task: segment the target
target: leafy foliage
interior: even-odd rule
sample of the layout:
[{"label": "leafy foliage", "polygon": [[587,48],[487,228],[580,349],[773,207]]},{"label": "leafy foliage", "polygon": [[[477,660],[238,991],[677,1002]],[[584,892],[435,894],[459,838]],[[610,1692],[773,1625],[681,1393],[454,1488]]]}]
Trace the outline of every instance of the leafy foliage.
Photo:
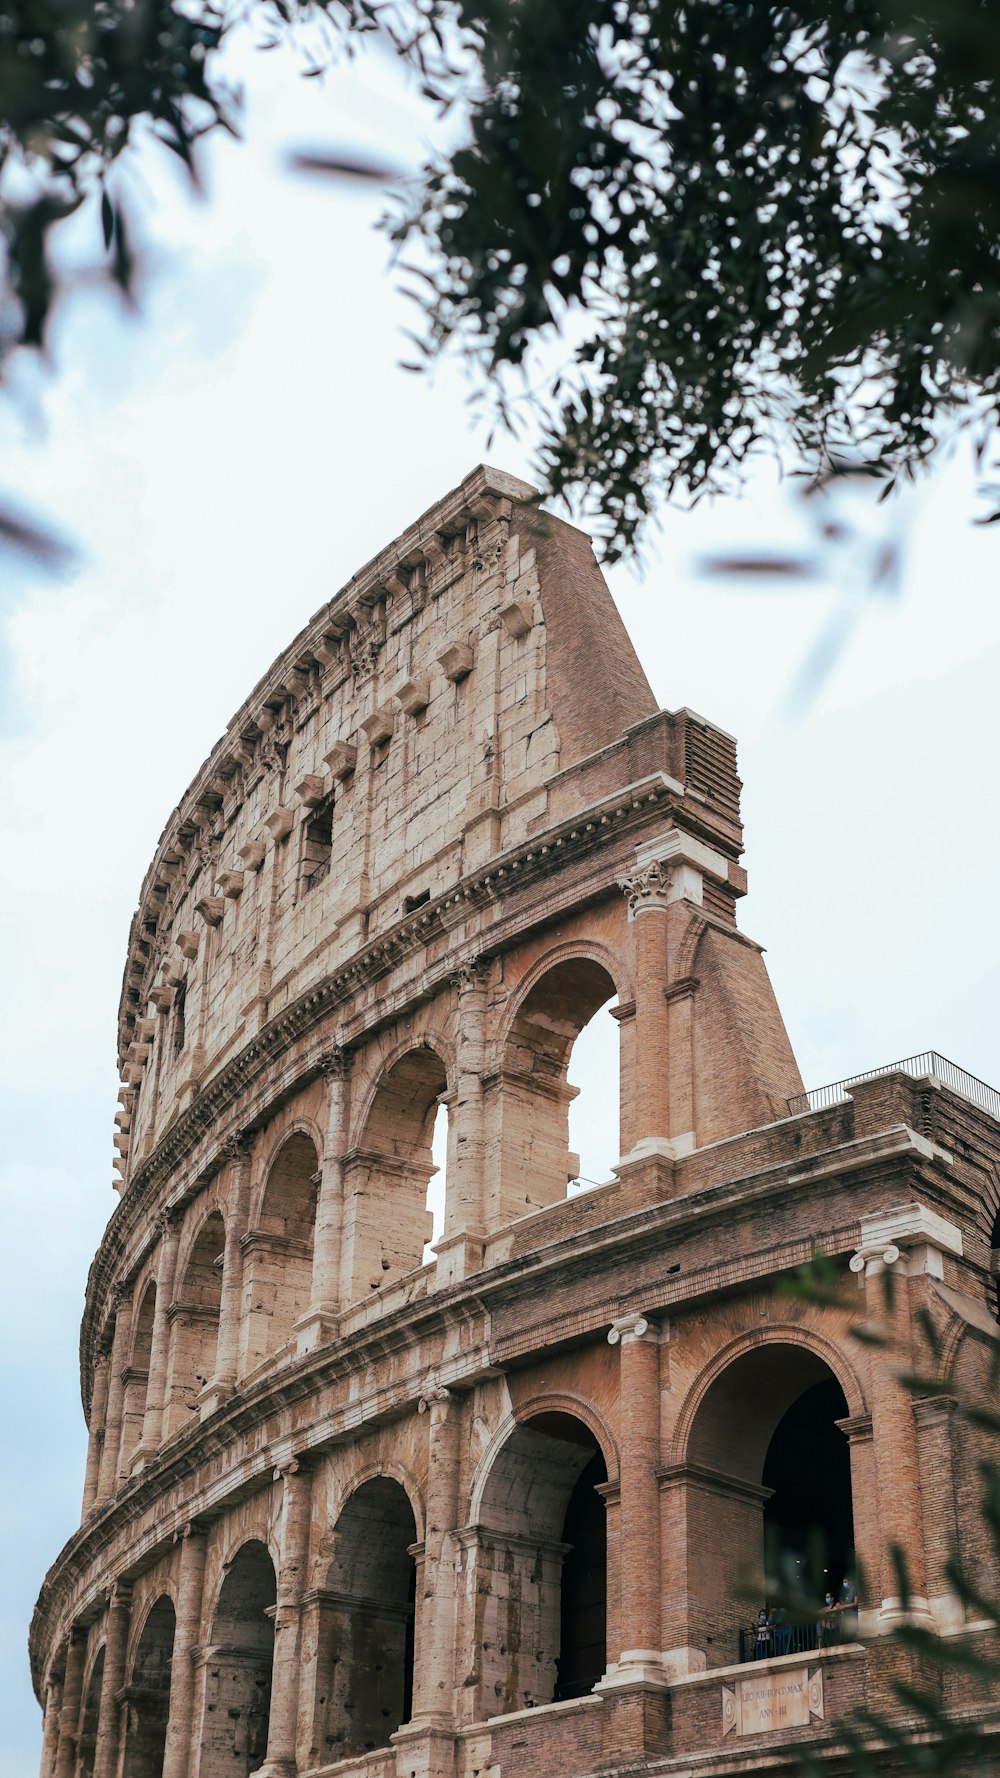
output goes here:
[{"label": "leafy foliage", "polygon": [[[975,424],[982,461],[1000,398],[1000,185],[998,170],[1000,44],[986,0],[563,0],[257,0],[264,48],[312,19],[331,49],[376,30],[416,74],[428,98],[465,116],[464,145],[426,169],[391,226],[418,279],[425,356],[455,341],[468,354],[478,390],[513,424],[525,400],[541,421],[541,471],[551,493],[581,496],[611,558],[631,548],[657,502],[728,488],[753,450],[787,442],[818,476],[847,463],[890,481],[932,456],[949,424]],[[198,136],[235,118],[213,58],[235,14],[207,0],[0,0],[0,192],[6,255],[0,285],[0,346],[43,345],[57,288],[50,247],[53,228],[89,196],[100,205],[108,272],[127,291],[134,271],[127,218],[106,177],[142,119],[193,169]]]}]

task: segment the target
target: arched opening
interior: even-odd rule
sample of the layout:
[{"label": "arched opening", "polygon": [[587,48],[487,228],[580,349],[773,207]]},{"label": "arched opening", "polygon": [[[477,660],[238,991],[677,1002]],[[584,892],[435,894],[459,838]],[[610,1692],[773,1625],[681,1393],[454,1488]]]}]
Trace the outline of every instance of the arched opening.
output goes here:
[{"label": "arched opening", "polygon": [[605,1672],[607,1631],[607,1539],[604,1501],[598,1490],[608,1479],[604,1457],[589,1426],[570,1413],[550,1410],[517,1426],[496,1458],[483,1490],[475,1535],[464,1550],[466,1595],[481,1600],[481,1611],[471,1629],[473,1640],[466,1686],[475,1687],[474,1709],[481,1718],[587,1694]]},{"label": "arched opening", "polygon": [[103,1645],[95,1659],[84,1696],[77,1747],[76,1778],[92,1778],[96,1756],[98,1724],[105,1660],[105,1651]]},{"label": "arched opening", "polygon": [[164,1595],[154,1605],[147,1618],[138,1643],[127,1693],[128,1710],[123,1778],[161,1778],[165,1749],[175,1628],[175,1612],[171,1600]]},{"label": "arched opening", "polygon": [[273,1612],[276,1602],[275,1571],[266,1547],[256,1540],[243,1545],[228,1567],[216,1607],[206,1668],[205,1709],[202,1727],[200,1778],[246,1778],[263,1763],[267,1741],[274,1640]]},{"label": "arched opening", "polygon": [[140,1301],[134,1324],[131,1355],[124,1381],[120,1468],[127,1472],[132,1455],[141,1440],[147,1395],[152,1345],[153,1326],[156,1306],[156,1285],[151,1280],[146,1287]]},{"label": "arched opening", "polygon": [[164,1431],[168,1437],[188,1424],[200,1391],[214,1374],[218,1339],[225,1229],[221,1214],[216,1210],[207,1218],[199,1232],[180,1280],[172,1310],[168,1388]]},{"label": "arched opening", "polygon": [[[711,1667],[764,1652],[783,1653],[814,1646],[834,1633],[823,1631],[825,1591],[837,1596],[843,1582],[854,1577],[853,1505],[848,1441],[836,1422],[849,1414],[844,1391],[828,1365],[809,1348],[775,1341],[737,1357],[714,1381],[697,1410],[691,1429],[686,1470],[688,1571],[692,1620],[689,1634],[692,1645],[703,1648]],[[780,1619],[767,1642],[757,1646],[751,1629],[761,1608],[775,1615]],[[801,1622],[785,1623],[782,1603],[794,1594],[802,1603]]]},{"label": "arched opening", "polygon": [[414,1515],[404,1488],[391,1477],[375,1477],[352,1493],[337,1521],[334,1542],[335,1553],[321,1604],[317,1659],[328,1680],[320,1689],[324,1717],[319,1726],[319,1756],[325,1764],[387,1746],[390,1736],[410,1718],[412,1707],[416,1573],[412,1547],[417,1539]]},{"label": "arched opening", "polygon": [[428,1188],[435,1169],[432,1147],[440,1102],[448,1087],[445,1065],[433,1048],[412,1049],[397,1060],[379,1082],[359,1144],[345,1159],[345,1207],[343,1257],[343,1297],[346,1302],[359,1300],[422,1264],[425,1246],[432,1234],[432,1217],[428,1210]]},{"label": "arched opening", "polygon": [[319,1178],[319,1161],[316,1147],[308,1135],[297,1131],[282,1145],[271,1166],[265,1186],[257,1225],[244,1240],[246,1370],[250,1370],[289,1341],[295,1321],[305,1314],[310,1301],[314,1227]]},{"label": "arched opening", "polygon": [[[505,1048],[502,1081],[501,1177],[491,1188],[500,1198],[490,1206],[491,1221],[505,1223],[565,1197],[570,1184],[604,1182],[619,1153],[619,1077],[617,1032],[607,1008],[617,992],[608,970],[591,958],[579,957],[558,962],[535,983],[517,1011]],[[571,1055],[579,1037],[594,1020],[595,1033],[579,1052],[587,1091],[576,1106],[580,1089],[568,1080]],[[570,1129],[581,1150],[571,1149]]]}]

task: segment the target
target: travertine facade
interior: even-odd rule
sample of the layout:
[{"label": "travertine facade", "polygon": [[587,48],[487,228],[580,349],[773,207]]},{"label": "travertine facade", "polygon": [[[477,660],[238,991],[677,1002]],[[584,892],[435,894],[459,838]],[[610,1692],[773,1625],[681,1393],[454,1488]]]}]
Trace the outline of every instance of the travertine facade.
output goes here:
[{"label": "travertine facade", "polygon": [[[882,1632],[901,1614],[888,1543],[908,1550],[920,1621],[972,1637],[944,1570],[953,1543],[988,1561],[976,1495],[977,1435],[955,1415],[952,1389],[981,1387],[992,1341],[1000,1131],[992,1116],[929,1071],[872,1077],[810,1110],[761,958],[734,918],[745,885],[734,742],[692,711],[659,712],[582,534],[538,511],[522,483],[477,469],[314,617],[237,714],[165,829],[133,922],[121,1006],[117,1206],[90,1274],[80,1353],[90,1440],[82,1525],[47,1577],[31,1631],[32,1670],[45,1713],[44,1778],[214,1778],[337,1772],[348,1778],[578,1778],[586,1772],[783,1770],[796,1741],[828,1733],[856,1701],[879,1702],[903,1659]],[[810,1489],[842,1573],[859,1557],[869,1581],[861,1618],[876,1640],[773,1655],[746,1688],[742,1570],[763,1577],[765,1525],[790,1555]],[[941,1384],[912,1402],[887,1355],[849,1340],[842,1311],[782,1296],[778,1281],[817,1245],[837,1262],[848,1309],[893,1265],[899,1330],[927,1308],[942,1336]],[[567,1199],[570,1049],[582,1026],[613,995],[620,1034],[621,1161],[608,1185]],[[432,1126],[442,1103],[449,1113],[444,1231],[425,1264]],[[946,1703],[983,1709],[953,1675]]]}]

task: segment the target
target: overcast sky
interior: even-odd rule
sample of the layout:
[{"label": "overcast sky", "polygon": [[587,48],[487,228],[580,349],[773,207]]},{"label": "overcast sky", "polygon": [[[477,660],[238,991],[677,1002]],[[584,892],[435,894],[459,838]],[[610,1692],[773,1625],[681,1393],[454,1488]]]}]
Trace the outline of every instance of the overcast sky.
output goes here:
[{"label": "overcast sky", "polygon": [[[301,82],[273,55],[249,62],[247,142],[212,150],[208,204],[189,204],[165,156],[143,162],[159,257],[136,322],[98,297],[77,300],[61,317],[57,377],[30,384],[28,408],[0,410],[0,483],[28,509],[55,517],[81,551],[76,569],[59,580],[0,568],[0,867],[5,967],[0,1069],[5,1560],[0,1658],[9,1693],[0,1720],[0,1767],[7,1778],[36,1778],[41,1736],[24,1654],[27,1623],[44,1571],[78,1521],[85,1444],[75,1355],[86,1270],[111,1208],[116,1010],[130,916],[160,829],[198,765],[270,660],[348,576],[482,459],[527,475],[530,449],[470,428],[462,379],[453,369],[428,382],[398,369],[409,312],[385,272],[385,243],[371,231],[379,199],[287,173],[287,151],[304,146],[368,147],[413,162],[423,121],[385,68],[369,62],[333,83]],[[702,558],[725,550],[811,550],[816,525],[799,499],[761,474],[745,500],[666,519],[648,546],[643,577],[621,568],[610,581],[660,703],[697,709],[739,737],[750,887],[740,924],[762,942],[807,1086],[934,1046],[986,1080],[1000,1084],[1000,943],[993,905],[1000,861],[995,782],[1000,654],[996,532],[971,529],[968,475],[958,462],[898,508],[881,508],[873,545],[828,550],[826,578],[815,582],[721,582],[698,571]],[[616,1146],[596,1085],[601,1067],[575,1057],[584,1174],[606,1178]],[[904,538],[905,565],[898,597],[872,597],[868,566],[890,529]],[[805,700],[796,691],[816,644],[842,630],[848,638],[824,683]]]}]

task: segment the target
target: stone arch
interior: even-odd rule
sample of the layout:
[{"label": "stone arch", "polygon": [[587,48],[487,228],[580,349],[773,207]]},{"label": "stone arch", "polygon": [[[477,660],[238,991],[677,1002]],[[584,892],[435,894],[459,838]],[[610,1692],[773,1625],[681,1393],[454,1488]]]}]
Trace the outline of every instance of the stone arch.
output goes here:
[{"label": "stone arch", "polygon": [[171,1326],[164,1427],[166,1438],[187,1425],[198,1396],[215,1372],[222,1290],[222,1263],[225,1244],[225,1226],[220,1206],[214,1202],[191,1228],[176,1270],[175,1302],[171,1305]]},{"label": "stone arch", "polygon": [[416,1541],[422,1542],[425,1534],[425,1508],[422,1492],[413,1474],[405,1465],[390,1457],[377,1457],[367,1462],[347,1478],[340,1494],[334,1517],[339,1518],[352,1496],[369,1482],[381,1478],[385,1478],[397,1483],[406,1495],[416,1528]]},{"label": "stone arch", "polygon": [[591,1403],[580,1397],[561,1392],[546,1391],[521,1403],[501,1421],[489,1441],[478,1463],[469,1492],[468,1521],[477,1523],[481,1513],[484,1490],[497,1457],[519,1424],[548,1413],[562,1413],[581,1420],[590,1431],[604,1459],[608,1482],[613,1485],[618,1481],[619,1457],[617,1443],[606,1420]]},{"label": "stone arch", "polygon": [[[548,949],[527,971],[507,1012],[496,1054],[500,1099],[500,1178],[490,1182],[490,1222],[500,1226],[564,1198],[568,1181],[576,1175],[577,1164],[569,1159],[569,1108],[578,1091],[567,1081],[571,1050],[581,1032],[603,1005],[619,993],[625,974],[620,959],[606,945],[581,939],[562,943]],[[619,1108],[622,1133],[630,1126],[623,1085],[630,1070],[619,1067]]]},{"label": "stone arch", "polygon": [[[682,1408],[674,1441],[675,1464],[668,1469],[668,1520],[687,1548],[688,1645],[702,1650],[710,1666],[743,1659],[753,1650],[748,1630],[758,1607],[793,1591],[810,1601],[810,1626],[794,1633],[804,1647],[816,1646],[815,1627],[825,1588],[835,1592],[855,1575],[852,1452],[840,1423],[865,1412],[862,1392],[856,1375],[832,1341],[797,1327],[780,1326],[745,1334],[729,1343],[695,1381]],[[788,1645],[775,1652],[790,1652],[793,1630],[788,1626]]]},{"label": "stone arch", "polygon": [[435,1171],[431,1148],[436,1112],[449,1087],[447,1067],[441,1052],[426,1038],[418,1044],[402,1047],[383,1065],[364,1102],[365,1107],[356,1142],[344,1158],[344,1212],[342,1262],[342,1301],[355,1302],[421,1265],[424,1246],[431,1234],[432,1220],[426,1206],[428,1184]]},{"label": "stone arch", "polygon": [[176,1621],[173,1599],[163,1591],[152,1603],[143,1620],[130,1665],[123,1773],[123,1778],[161,1778],[164,1758]]},{"label": "stone arch", "polygon": [[132,1323],[129,1361],[124,1380],[122,1415],[120,1470],[127,1472],[133,1453],[141,1440],[148,1389],[152,1348],[153,1325],[156,1312],[157,1290],[155,1279],[148,1276],[141,1290]]},{"label": "stone arch", "polygon": [[95,1650],[84,1680],[76,1748],[76,1778],[92,1778],[97,1748],[98,1725],[105,1664],[105,1645],[103,1640]]},{"label": "stone arch", "polygon": [[276,1569],[267,1546],[258,1539],[242,1540],[224,1569],[209,1622],[209,1658],[206,1669],[199,1778],[246,1778],[263,1763],[267,1746],[274,1639],[273,1613],[276,1602]]},{"label": "stone arch", "polygon": [[325,1676],[317,1691],[324,1700],[312,1736],[323,1763],[358,1756],[387,1745],[392,1734],[410,1718],[412,1708],[415,1628],[417,1519],[407,1490],[397,1478],[383,1471],[355,1479],[342,1503],[333,1533],[333,1553],[320,1594],[317,1640],[318,1671]]},{"label": "stone arch", "polygon": [[290,1341],[295,1322],[306,1312],[310,1301],[313,1245],[320,1162],[316,1140],[307,1128],[298,1125],[286,1131],[271,1152],[260,1193],[255,1225],[244,1238],[244,1370],[250,1371]]},{"label": "stone arch", "polygon": [[607,1652],[607,1534],[602,1490],[608,1482],[607,1452],[617,1466],[617,1454],[604,1422],[570,1397],[541,1396],[524,1405],[499,1428],[481,1463],[473,1490],[471,1522],[463,1536],[464,1596],[482,1601],[475,1620],[466,1630],[468,1669],[464,1680],[474,1713],[483,1718],[588,1693],[605,1671]]}]

